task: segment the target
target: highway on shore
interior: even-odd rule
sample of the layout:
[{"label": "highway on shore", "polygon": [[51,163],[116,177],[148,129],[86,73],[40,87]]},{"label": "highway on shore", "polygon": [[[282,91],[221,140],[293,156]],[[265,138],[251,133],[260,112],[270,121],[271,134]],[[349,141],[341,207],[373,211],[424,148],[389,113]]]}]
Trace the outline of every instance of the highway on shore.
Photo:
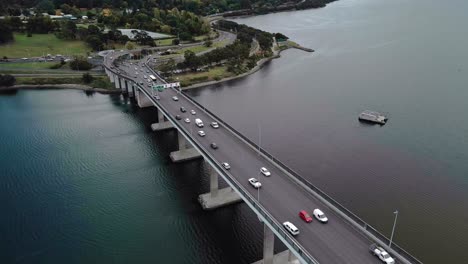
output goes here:
[{"label": "highway on shore", "polygon": [[[173,89],[166,89],[158,93],[161,99],[157,102],[164,107],[172,116],[179,115],[183,118],[177,121],[179,125],[186,128],[192,135],[193,140],[197,141],[201,146],[215,158],[217,163],[228,162],[232,168],[228,172],[254,197],[259,200],[263,207],[280,223],[290,221],[300,230],[300,234],[295,237],[296,241],[317,260],[321,263],[381,263],[378,258],[369,253],[369,246],[373,242],[344,219],[333,211],[275,166],[267,159],[242,141],[235,135],[221,125],[217,130],[208,125],[214,120],[204,111]],[[120,71],[133,80],[141,84],[150,95],[152,90],[147,85],[152,83],[148,79],[150,70],[143,66],[142,61],[130,65],[127,60],[117,66]],[[306,223],[298,217],[299,210],[305,210],[311,215],[314,208],[320,208],[330,220],[326,225],[321,223],[315,219],[310,223]],[[263,184],[259,192],[248,183],[248,178],[256,177]],[[260,167],[266,167],[271,173],[270,177],[263,176],[260,172]],[[195,124],[195,118],[200,118],[205,126],[199,129]],[[214,150],[209,146],[213,141],[220,147]],[[207,135],[202,137],[196,133],[202,129]],[[173,101],[172,96],[178,96],[178,101]],[[181,112],[180,107],[184,107],[188,112]],[[185,118],[190,118],[190,123],[183,122]],[[190,113],[191,109],[196,111],[195,116]],[[106,60],[109,66],[112,60]],[[113,56],[118,56],[116,51]]]}]

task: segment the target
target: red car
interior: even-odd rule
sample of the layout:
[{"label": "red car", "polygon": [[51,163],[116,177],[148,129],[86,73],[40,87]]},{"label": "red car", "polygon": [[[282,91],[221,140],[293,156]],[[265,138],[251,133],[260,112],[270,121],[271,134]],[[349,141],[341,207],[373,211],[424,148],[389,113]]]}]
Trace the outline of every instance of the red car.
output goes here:
[{"label": "red car", "polygon": [[312,222],[312,218],[305,210],[301,210],[299,213],[299,217],[304,220],[304,221],[308,223]]}]

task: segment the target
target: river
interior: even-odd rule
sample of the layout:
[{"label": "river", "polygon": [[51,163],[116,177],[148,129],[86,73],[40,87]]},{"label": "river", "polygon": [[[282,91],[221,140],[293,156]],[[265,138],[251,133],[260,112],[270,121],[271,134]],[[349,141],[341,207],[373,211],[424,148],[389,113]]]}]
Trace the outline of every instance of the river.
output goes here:
[{"label": "river", "polygon": [[[251,263],[259,259],[262,251],[262,226],[246,204],[240,204],[210,212],[203,211],[196,198],[199,194],[209,191],[208,175],[201,160],[176,165],[169,160],[169,153],[177,147],[177,138],[175,132],[152,133],[148,127],[158,119],[154,109],[141,109],[120,96],[96,94],[88,97],[83,91],[67,90],[53,90],[37,91],[31,90],[0,96],[0,172],[0,259],[3,263],[202,263]],[[277,242],[277,251],[283,247]]]},{"label": "river", "polygon": [[[194,98],[306,177],[386,235],[390,236],[396,210],[400,211],[393,240],[426,263],[468,263],[468,120],[465,116],[468,111],[468,51],[468,28],[461,26],[468,24],[468,1],[402,0],[339,0],[322,9],[287,12],[235,19],[234,21],[272,32],[282,32],[302,45],[317,50],[313,54],[291,49],[258,72],[246,78],[189,92]],[[391,120],[383,127],[359,123],[356,116],[366,108],[387,113]]]}]

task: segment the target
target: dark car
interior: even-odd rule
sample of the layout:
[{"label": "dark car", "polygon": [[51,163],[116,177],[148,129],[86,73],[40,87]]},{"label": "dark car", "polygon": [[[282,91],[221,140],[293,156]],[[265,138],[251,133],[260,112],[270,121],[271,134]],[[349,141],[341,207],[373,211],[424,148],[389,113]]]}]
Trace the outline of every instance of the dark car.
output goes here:
[{"label": "dark car", "polygon": [[180,107],[180,111],[184,113],[185,111],[186,113],[186,109],[184,107]]},{"label": "dark car", "polygon": [[211,148],[216,149],[218,148],[217,144],[213,142],[213,143],[210,144]]},{"label": "dark car", "polygon": [[182,119],[180,115],[176,115],[175,117],[177,120],[181,120]]}]

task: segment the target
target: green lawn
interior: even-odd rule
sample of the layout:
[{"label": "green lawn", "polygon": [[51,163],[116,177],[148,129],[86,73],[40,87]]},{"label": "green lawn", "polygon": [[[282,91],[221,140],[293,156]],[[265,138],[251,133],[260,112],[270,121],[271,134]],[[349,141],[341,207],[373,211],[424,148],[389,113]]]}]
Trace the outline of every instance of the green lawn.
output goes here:
[{"label": "green lawn", "polygon": [[59,62],[26,62],[24,63],[1,63],[0,66],[0,70],[5,70],[24,69],[32,69],[30,70],[39,69],[48,69],[53,65],[57,64]]},{"label": "green lawn", "polygon": [[171,80],[181,82],[181,85],[185,87],[196,83],[211,81],[215,80],[219,80],[223,78],[234,76],[234,74],[230,72],[227,71],[227,67],[225,66],[218,66],[210,69],[206,72],[192,72],[178,75],[172,76]]},{"label": "green lawn", "polygon": [[90,51],[90,50],[83,41],[70,41],[58,39],[54,34],[35,34],[31,37],[28,37],[24,34],[20,34],[14,33],[15,41],[11,43],[3,45],[0,45],[0,57],[17,58],[39,56],[48,54],[75,55],[86,55],[86,52]]},{"label": "green lawn", "polygon": [[156,45],[159,46],[168,46],[172,45],[172,43],[173,39],[176,39],[174,38],[168,38],[166,39],[156,40]]}]

